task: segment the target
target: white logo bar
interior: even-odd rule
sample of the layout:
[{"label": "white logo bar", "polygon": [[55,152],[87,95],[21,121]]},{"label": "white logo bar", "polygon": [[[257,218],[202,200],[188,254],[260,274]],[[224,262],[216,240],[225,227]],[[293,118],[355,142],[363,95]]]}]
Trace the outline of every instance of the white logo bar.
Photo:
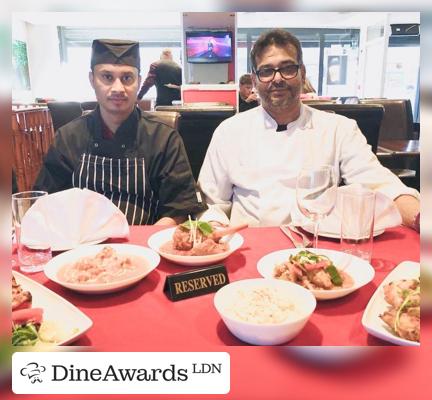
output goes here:
[{"label": "white logo bar", "polygon": [[173,353],[155,352],[129,352],[125,353],[115,352],[15,352],[12,358],[12,391],[17,394],[204,394],[227,394],[230,389],[230,355],[225,352],[177,352]]}]

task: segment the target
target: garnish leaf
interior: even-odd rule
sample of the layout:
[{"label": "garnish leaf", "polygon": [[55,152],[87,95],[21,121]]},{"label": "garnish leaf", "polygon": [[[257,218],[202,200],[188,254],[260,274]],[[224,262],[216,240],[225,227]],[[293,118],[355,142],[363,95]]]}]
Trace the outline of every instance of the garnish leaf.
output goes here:
[{"label": "garnish leaf", "polygon": [[194,228],[198,228],[201,232],[203,235],[208,236],[212,234],[213,233],[213,229],[211,225],[207,222],[203,221],[195,221],[191,220],[190,222],[189,220],[180,225],[186,229],[190,230]]},{"label": "garnish leaf", "polygon": [[34,324],[28,324],[24,326],[17,326],[13,327],[12,336],[12,346],[33,346],[39,338],[37,330]]}]

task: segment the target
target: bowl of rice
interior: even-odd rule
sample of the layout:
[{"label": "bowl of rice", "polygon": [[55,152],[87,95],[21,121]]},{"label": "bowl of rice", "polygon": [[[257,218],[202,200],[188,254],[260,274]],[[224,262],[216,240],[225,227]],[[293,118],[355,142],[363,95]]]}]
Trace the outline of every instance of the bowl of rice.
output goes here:
[{"label": "bowl of rice", "polygon": [[300,333],[315,309],[316,305],[316,299],[310,291],[292,282],[273,279],[258,278],[235,281],[223,287],[216,292],[214,299],[214,305],[228,329],[234,336],[247,343],[255,345],[278,345],[288,342]]}]

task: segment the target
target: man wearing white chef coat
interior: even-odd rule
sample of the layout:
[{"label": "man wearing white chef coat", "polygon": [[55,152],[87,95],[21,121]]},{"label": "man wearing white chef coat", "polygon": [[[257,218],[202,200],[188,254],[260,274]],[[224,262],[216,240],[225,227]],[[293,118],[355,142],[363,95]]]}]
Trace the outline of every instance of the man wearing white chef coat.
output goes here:
[{"label": "man wearing white chef coat", "polygon": [[401,214],[403,223],[413,227],[419,211],[419,192],[407,187],[392,173],[380,164],[354,120],[338,115],[316,110],[301,103],[300,98],[306,75],[300,43],[296,37],[281,29],[274,29],[262,34],[255,43],[251,52],[253,71],[252,78],[261,100],[261,106],[236,115],[222,122],[214,133],[200,173],[198,183],[210,207],[201,218],[232,224],[247,222],[251,226],[275,226],[289,221],[291,212],[295,206],[295,188],[297,175],[303,166],[334,165],[337,180],[346,184],[358,183],[383,193],[394,201]]}]

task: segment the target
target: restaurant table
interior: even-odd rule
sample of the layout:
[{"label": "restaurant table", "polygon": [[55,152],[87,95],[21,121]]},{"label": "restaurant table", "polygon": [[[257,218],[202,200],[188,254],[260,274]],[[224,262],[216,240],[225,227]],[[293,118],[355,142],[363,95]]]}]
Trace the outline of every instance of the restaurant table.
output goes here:
[{"label": "restaurant table", "polygon": [[[179,266],[161,258],[159,266],[136,285],[115,293],[98,295],[81,294],[67,289],[51,281],[41,272],[28,276],[57,293],[75,305],[93,320],[93,327],[74,343],[80,346],[97,346],[120,351],[132,348],[136,351],[155,351],[160,350],[173,351],[186,348],[205,348],[209,346],[234,345],[246,345],[228,331],[213,305],[214,293],[175,302],[170,301],[162,291],[167,275],[187,270],[191,267]],[[376,273],[372,282],[353,293],[340,299],[318,302],[315,312],[299,335],[287,344],[301,346],[327,346],[386,345],[390,344],[367,334],[361,323],[362,315],[369,300],[378,286],[388,273],[404,260],[419,262],[420,252],[420,243],[419,234],[408,228],[401,226],[396,228],[388,229],[382,234],[374,238],[372,265]],[[294,247],[277,226],[267,228],[249,228],[240,232],[244,239],[243,246],[222,262],[226,267],[230,281],[260,277],[256,267],[259,259],[270,252]],[[112,243],[128,243],[147,246],[147,239],[154,233],[165,228],[156,226],[131,226],[129,241],[111,240]],[[339,240],[321,238],[319,247],[338,250]]]},{"label": "restaurant table", "polygon": [[[55,291],[76,305],[93,320],[94,326],[74,345],[91,346],[78,349],[89,351],[182,351],[225,351],[230,355],[230,392],[225,395],[77,395],[18,395],[7,392],[2,399],[42,400],[91,399],[98,400],[153,399],[242,400],[283,399],[382,400],[429,399],[431,347],[428,343],[432,340],[432,317],[427,313],[422,311],[422,346],[415,348],[394,346],[368,335],[361,325],[361,319],[364,308],[377,286],[394,267],[404,260],[419,261],[420,239],[417,233],[405,227],[394,228],[375,238],[372,264],[377,272],[373,282],[342,299],[318,303],[317,309],[304,329],[289,345],[371,345],[367,347],[304,347],[280,346],[246,346],[229,333],[213,307],[213,294],[206,295],[173,303],[161,292],[166,275],[187,269],[162,260],[156,270],[135,286],[120,292],[96,296],[84,295],[67,290],[48,280],[42,272],[28,276]],[[244,245],[224,262],[231,281],[249,277],[257,277],[256,262],[268,252],[293,247],[278,228],[250,228],[241,232],[245,240]],[[131,227],[130,243],[146,246],[148,237],[162,228],[153,226]],[[320,240],[323,248],[339,249],[338,240]]]},{"label": "restaurant table", "polygon": [[379,142],[378,150],[385,153],[388,153],[399,156],[404,156],[408,157],[410,156],[415,157],[419,156],[420,152],[419,144],[419,140],[384,140]]}]

